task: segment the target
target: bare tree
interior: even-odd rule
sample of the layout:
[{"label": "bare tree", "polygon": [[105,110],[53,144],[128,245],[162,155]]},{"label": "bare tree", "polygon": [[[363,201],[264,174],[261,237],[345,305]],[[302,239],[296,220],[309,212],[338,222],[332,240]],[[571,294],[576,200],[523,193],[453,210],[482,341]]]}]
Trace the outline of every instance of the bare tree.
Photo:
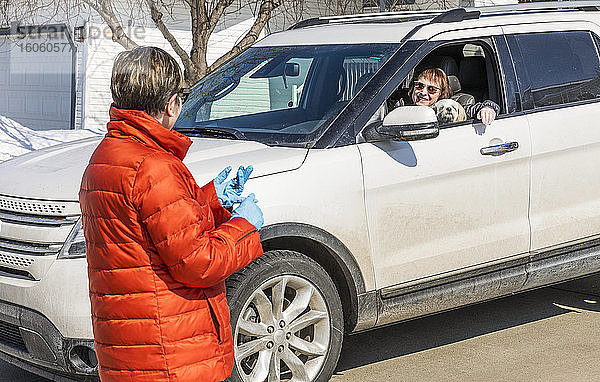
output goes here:
[{"label": "bare tree", "polygon": [[[151,19],[182,61],[185,71],[185,76],[188,83],[194,83],[207,74],[244,50],[254,43],[271,18],[275,15],[274,11],[281,7],[288,13],[294,15],[297,20],[302,14],[301,10],[307,10],[306,0],[238,0],[237,4],[234,0],[173,0],[169,4],[162,0],[143,0]],[[207,59],[207,51],[209,38],[219,23],[225,16],[239,12],[243,7],[247,7],[254,12],[254,23],[241,39],[228,51],[209,65]],[[189,52],[184,49],[170,31],[164,19],[164,12],[181,1],[189,8],[191,23],[191,34],[192,46]],[[108,25],[113,33],[113,40],[127,49],[137,46],[135,42],[126,34],[113,9],[113,0],[82,0],[98,13]],[[358,0],[337,0],[332,2],[325,2],[328,6],[327,14],[339,14],[348,13],[349,9],[356,11],[358,7],[350,8],[349,3],[357,4]]]},{"label": "bare tree", "polygon": [[[189,52],[185,50],[171,32],[164,20],[165,4],[159,0],[144,0],[144,4],[151,18],[155,25],[169,43],[184,65],[186,80],[190,83],[194,83],[229,59],[245,49],[255,42],[266,23],[271,18],[273,10],[280,6],[282,0],[257,0],[258,8],[253,25],[241,39],[226,53],[209,66],[206,57],[209,38],[228,8],[233,5],[234,0],[182,0],[189,9],[191,20],[191,28],[192,46]],[[112,31],[112,39],[127,49],[131,49],[138,45],[125,32],[114,10],[113,0],[82,0],[102,17]]]},{"label": "bare tree", "polygon": [[[317,0],[0,0],[0,24],[10,24],[11,20],[22,23],[34,15],[45,13],[47,21],[59,15],[73,15],[90,9],[102,18],[112,32],[112,40],[127,49],[131,49],[137,46],[134,36],[128,35],[128,29],[122,25],[124,20],[146,19],[148,15],[152,22],[182,61],[187,83],[192,84],[253,44],[258,38],[261,32],[273,17],[278,16],[280,24],[287,25],[300,20],[308,14],[316,14],[311,8],[317,7],[322,15],[351,13],[362,9],[362,0],[339,0],[322,2]],[[231,49],[209,65],[207,58],[208,40],[219,24],[226,18],[243,10],[252,11],[254,18],[253,23],[249,29],[234,45]],[[189,9],[191,28],[191,48],[186,50],[170,30],[168,22],[173,20],[172,9]]]},{"label": "bare tree", "polygon": [[8,17],[8,0],[0,0],[0,20],[6,20]]}]

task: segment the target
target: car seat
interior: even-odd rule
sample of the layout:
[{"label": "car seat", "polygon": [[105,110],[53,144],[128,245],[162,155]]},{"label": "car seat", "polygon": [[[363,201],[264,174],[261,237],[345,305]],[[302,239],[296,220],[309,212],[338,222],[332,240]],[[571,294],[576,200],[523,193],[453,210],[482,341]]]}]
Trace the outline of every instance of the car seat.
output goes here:
[{"label": "car seat", "polygon": [[462,92],[460,91],[462,90],[460,81],[457,76],[453,75],[449,75],[448,78],[449,84],[452,90],[453,94],[451,98],[459,103],[464,106],[475,103],[475,99],[473,95]]},{"label": "car seat", "polygon": [[442,56],[431,56],[427,57],[417,66],[413,75],[418,76],[422,72],[427,69],[434,68],[438,68],[443,70],[448,76],[452,75],[457,76],[459,72],[459,69],[455,59],[450,56]]}]

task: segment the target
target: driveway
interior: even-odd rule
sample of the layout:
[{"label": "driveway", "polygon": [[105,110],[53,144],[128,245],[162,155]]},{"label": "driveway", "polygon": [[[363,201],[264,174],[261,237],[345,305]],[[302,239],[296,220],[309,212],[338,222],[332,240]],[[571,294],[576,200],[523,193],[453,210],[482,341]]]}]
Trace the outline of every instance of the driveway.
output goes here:
[{"label": "driveway", "polygon": [[485,303],[348,337],[345,342],[333,382],[362,381],[588,381],[599,381],[600,372],[600,275]]},{"label": "driveway", "polygon": [[[346,338],[333,382],[378,381],[596,381],[600,373],[600,302],[600,274],[588,278],[420,319],[351,336]],[[0,361],[0,381],[46,381]]]}]

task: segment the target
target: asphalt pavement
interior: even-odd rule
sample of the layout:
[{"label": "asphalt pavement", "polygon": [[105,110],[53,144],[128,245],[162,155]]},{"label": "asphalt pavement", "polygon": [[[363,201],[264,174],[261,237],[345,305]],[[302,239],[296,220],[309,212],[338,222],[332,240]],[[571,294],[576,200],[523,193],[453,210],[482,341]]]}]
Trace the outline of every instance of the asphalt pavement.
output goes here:
[{"label": "asphalt pavement", "polygon": [[[333,382],[384,381],[600,381],[600,274],[584,279],[517,295],[363,333],[346,337]],[[9,381],[37,382],[46,380],[18,369],[0,361],[0,382]]]},{"label": "asphalt pavement", "polygon": [[600,275],[584,279],[517,295],[359,334],[346,338],[333,382],[370,381],[600,381]]}]

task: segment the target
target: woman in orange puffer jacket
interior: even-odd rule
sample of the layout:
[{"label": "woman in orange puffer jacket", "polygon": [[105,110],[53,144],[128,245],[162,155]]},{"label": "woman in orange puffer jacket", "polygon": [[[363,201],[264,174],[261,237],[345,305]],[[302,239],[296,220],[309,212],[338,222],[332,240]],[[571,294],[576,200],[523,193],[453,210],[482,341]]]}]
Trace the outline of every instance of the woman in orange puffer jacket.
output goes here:
[{"label": "woman in orange puffer jacket", "polygon": [[172,57],[159,48],[144,47],[121,53],[115,61],[111,83],[114,104],[111,108],[107,134],[92,156],[82,179],[80,199],[87,254],[90,298],[95,345],[101,381],[222,381],[230,375],[234,360],[232,336],[224,280],[263,253],[257,228],[262,224],[254,216],[262,215],[253,198],[246,198],[232,216],[218,201],[213,181],[200,189],[182,161],[191,143],[189,138],[171,129],[181,109],[181,101],[178,95],[182,80],[180,69]]}]

